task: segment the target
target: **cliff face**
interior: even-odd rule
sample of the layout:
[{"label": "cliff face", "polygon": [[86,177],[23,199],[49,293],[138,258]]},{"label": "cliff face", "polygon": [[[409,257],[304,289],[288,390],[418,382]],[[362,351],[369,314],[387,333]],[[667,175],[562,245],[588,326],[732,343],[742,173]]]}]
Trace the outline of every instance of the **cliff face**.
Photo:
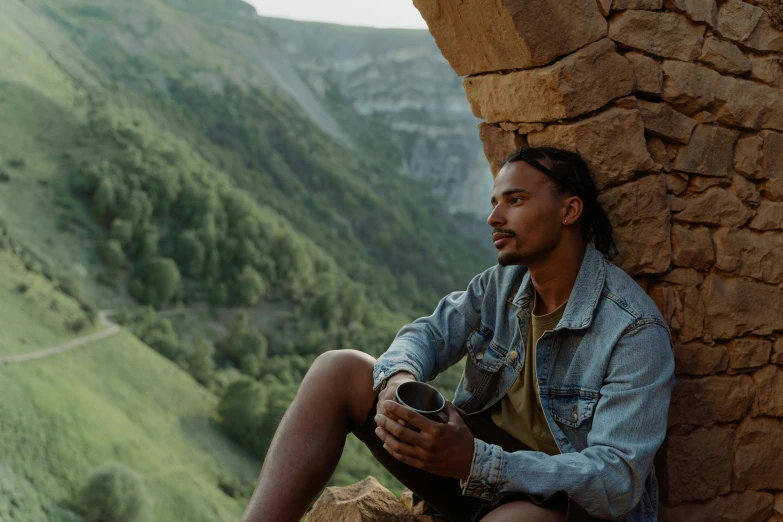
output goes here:
[{"label": "cliff face", "polygon": [[[425,31],[367,29],[269,19],[262,19],[261,24],[285,55],[285,61],[298,71],[299,75],[330,111],[339,110],[330,99],[329,89],[334,88],[359,116],[371,119],[386,127],[391,139],[402,144],[403,155],[399,167],[404,174],[432,184],[434,195],[445,200],[452,214],[461,213],[483,218],[488,211],[492,180],[478,135],[477,120],[472,114],[459,78],[442,56],[429,33]],[[287,89],[296,88],[291,82],[281,78]]]}]

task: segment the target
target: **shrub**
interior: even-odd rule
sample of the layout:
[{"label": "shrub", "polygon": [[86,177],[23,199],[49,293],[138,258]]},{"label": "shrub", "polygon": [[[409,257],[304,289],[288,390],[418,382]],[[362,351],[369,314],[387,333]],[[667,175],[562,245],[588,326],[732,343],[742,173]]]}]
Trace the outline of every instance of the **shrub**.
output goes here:
[{"label": "shrub", "polygon": [[80,492],[77,502],[81,514],[86,522],[138,522],[144,519],[151,503],[141,477],[135,472],[121,463],[107,463],[93,472]]}]

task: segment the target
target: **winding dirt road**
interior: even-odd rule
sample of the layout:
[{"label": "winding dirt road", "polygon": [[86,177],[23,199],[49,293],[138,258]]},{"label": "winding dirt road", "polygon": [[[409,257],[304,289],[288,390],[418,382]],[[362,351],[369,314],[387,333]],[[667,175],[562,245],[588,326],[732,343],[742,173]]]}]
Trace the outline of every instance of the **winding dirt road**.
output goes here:
[{"label": "winding dirt road", "polygon": [[6,356],[0,357],[0,366],[4,365],[45,358],[87,344],[107,338],[117,334],[122,330],[119,326],[109,320],[106,316],[107,311],[101,311],[99,314],[99,322],[107,328],[96,333],[76,338],[64,343],[33,352]]}]

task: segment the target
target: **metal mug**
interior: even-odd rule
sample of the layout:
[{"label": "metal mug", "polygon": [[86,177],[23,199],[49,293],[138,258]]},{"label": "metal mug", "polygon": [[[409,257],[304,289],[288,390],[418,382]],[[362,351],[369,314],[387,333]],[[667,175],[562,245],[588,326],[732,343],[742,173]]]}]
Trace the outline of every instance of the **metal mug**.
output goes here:
[{"label": "metal mug", "polygon": [[[411,409],[435,422],[448,423],[448,416],[445,411],[446,401],[442,394],[435,388],[425,383],[416,381],[406,381],[399,385],[396,390],[396,399],[398,403]],[[415,429],[412,425],[410,428]]]}]

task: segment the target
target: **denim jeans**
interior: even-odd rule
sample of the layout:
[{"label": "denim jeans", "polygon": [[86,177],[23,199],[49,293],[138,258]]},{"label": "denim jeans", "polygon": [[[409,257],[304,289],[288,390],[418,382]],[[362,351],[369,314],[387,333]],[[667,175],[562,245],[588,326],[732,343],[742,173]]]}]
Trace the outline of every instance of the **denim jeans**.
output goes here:
[{"label": "denim jeans", "polygon": [[[533,502],[542,507],[567,512],[567,522],[590,522],[598,520],[589,516],[582,508],[568,498],[566,492],[559,492],[547,497],[540,497],[519,493],[514,493],[489,501],[475,497],[463,496],[459,479],[442,477],[408,465],[397,460],[383,448],[383,443],[374,431],[377,426],[374,419],[376,413],[377,395],[376,400],[363,425],[354,427],[352,433],[368,447],[376,459],[398,480],[451,522],[477,522],[493,509],[507,502],[524,500]],[[492,421],[488,412],[470,415],[457,408],[463,420],[476,438],[501,446],[506,451],[530,451],[524,444],[495,425]]]}]

